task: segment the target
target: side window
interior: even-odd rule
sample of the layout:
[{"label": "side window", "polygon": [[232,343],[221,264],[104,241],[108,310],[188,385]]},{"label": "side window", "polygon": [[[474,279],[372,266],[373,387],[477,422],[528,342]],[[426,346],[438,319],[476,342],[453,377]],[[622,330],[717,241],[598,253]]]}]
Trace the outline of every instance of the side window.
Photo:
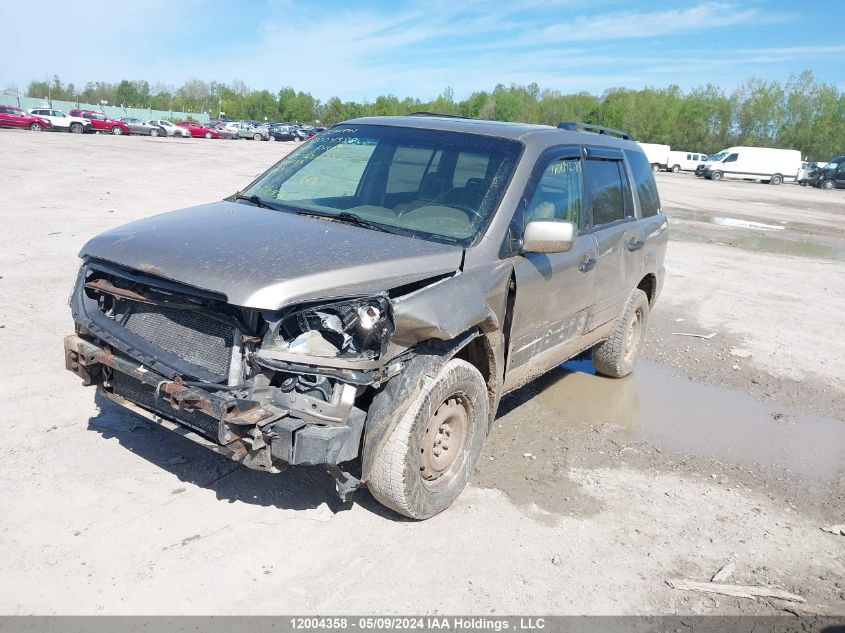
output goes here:
[{"label": "side window", "polygon": [[697,160],[697,156],[694,156],[690,154],[687,154],[687,160]]},{"label": "side window", "polygon": [[644,154],[640,152],[629,150],[624,151],[631,169],[640,204],[642,217],[650,217],[655,215],[660,212],[660,202],[656,184],[650,164]]},{"label": "side window", "polygon": [[580,228],[584,228],[584,219],[582,211],[582,168],[580,159],[562,159],[553,162],[547,166],[542,175],[524,216],[524,223],[534,220],[543,219],[556,219],[573,221]]},{"label": "side window", "polygon": [[733,162],[737,161],[738,157],[738,154],[734,153],[735,154],[730,154],[725,160],[724,162]]},{"label": "side window", "polygon": [[388,173],[385,192],[389,194],[398,193],[416,193],[425,174],[436,169],[434,151],[430,148],[399,146],[395,151]]},{"label": "side window", "polygon": [[489,160],[489,155],[480,153],[468,152],[461,152],[458,156],[455,167],[453,182],[453,188],[459,188],[466,187],[468,181],[473,178],[478,179],[485,180],[487,172]]},{"label": "side window", "polygon": [[585,180],[592,204],[592,224],[596,227],[618,221],[634,215],[630,195],[626,195],[627,179],[624,173],[624,162],[615,160],[609,160],[592,159],[586,161],[585,174]]}]

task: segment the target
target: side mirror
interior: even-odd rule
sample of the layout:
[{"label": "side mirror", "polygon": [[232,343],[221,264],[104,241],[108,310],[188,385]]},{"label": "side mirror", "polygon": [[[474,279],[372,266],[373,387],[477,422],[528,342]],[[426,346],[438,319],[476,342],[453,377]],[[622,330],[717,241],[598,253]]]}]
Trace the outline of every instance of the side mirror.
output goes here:
[{"label": "side mirror", "polygon": [[523,238],[523,252],[551,253],[566,252],[571,250],[578,236],[578,228],[573,222],[565,220],[532,220],[526,226]]}]

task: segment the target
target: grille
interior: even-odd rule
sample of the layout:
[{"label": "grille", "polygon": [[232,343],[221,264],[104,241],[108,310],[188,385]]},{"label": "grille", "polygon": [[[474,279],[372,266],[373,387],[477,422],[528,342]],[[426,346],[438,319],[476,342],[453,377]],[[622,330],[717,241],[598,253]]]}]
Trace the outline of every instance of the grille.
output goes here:
[{"label": "grille", "polygon": [[222,378],[228,376],[236,332],[233,326],[191,310],[184,310],[117,300],[112,318],[128,330],[154,345],[189,363],[207,370]]},{"label": "grille", "polygon": [[166,402],[155,396],[155,389],[143,383],[128,375],[115,371],[112,377],[113,392],[163,417],[175,421],[196,431],[214,441],[218,441],[218,423],[214,418],[200,411],[176,411]]}]

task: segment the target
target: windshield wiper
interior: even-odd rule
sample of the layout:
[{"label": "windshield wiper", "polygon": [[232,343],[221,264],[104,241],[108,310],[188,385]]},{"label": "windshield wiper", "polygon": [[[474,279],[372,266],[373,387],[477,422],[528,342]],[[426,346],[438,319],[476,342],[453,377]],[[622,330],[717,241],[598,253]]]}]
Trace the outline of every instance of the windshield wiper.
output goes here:
[{"label": "windshield wiper", "polygon": [[332,213],[306,210],[299,210],[295,213],[299,215],[321,218],[338,221],[343,223],[355,225],[364,228],[397,235],[407,235],[404,231],[392,228],[380,223],[368,220],[354,214],[342,211],[336,214]]},{"label": "windshield wiper", "polygon": [[240,193],[236,193],[234,197],[235,200],[244,200],[250,202],[259,207],[272,210],[280,210],[279,207],[272,205],[257,195],[254,194],[250,195],[245,195]]}]

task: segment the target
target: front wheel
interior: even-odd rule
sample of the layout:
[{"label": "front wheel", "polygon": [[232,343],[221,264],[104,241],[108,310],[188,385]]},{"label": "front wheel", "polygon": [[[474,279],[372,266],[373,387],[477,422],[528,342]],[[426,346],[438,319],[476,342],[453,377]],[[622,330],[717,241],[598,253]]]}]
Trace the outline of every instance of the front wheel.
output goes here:
[{"label": "front wheel", "polygon": [[123,129],[118,126],[113,126],[115,127],[111,128],[111,133],[114,135],[122,135],[123,133]]},{"label": "front wheel", "polygon": [[783,180],[783,178],[780,174],[776,174],[771,177],[769,184],[774,185],[778,185],[782,184]]},{"label": "front wheel", "polygon": [[84,130],[82,124],[78,123],[72,123],[70,126],[70,132],[76,134],[82,134]]},{"label": "front wheel", "polygon": [[257,141],[263,140],[262,139],[262,135],[258,133],[257,133],[253,135],[253,139]]},{"label": "front wheel", "polygon": [[604,342],[593,349],[592,354],[593,363],[597,372],[606,376],[617,378],[624,377],[632,371],[638,357],[646,329],[649,310],[648,298],[643,290],[635,289],[631,296],[617,325],[610,337]]},{"label": "front wheel", "polygon": [[722,180],[723,176],[722,172],[718,171],[715,172],[714,171],[710,177],[711,180],[718,181]]},{"label": "front wheel", "polygon": [[835,184],[833,180],[824,180],[823,182],[822,180],[821,188],[825,190],[831,190],[835,188]]},{"label": "front wheel", "polygon": [[671,170],[673,174],[674,173],[679,173],[680,171],[680,166],[678,165],[674,165]]},{"label": "front wheel", "polygon": [[159,134],[158,129],[154,128],[150,130],[150,136],[155,137],[159,136]]},{"label": "front wheel", "polygon": [[207,139],[211,139],[212,137],[212,136],[211,132],[206,132],[204,135],[205,138]]},{"label": "front wheel", "polygon": [[660,165],[658,164],[653,164],[651,165],[653,173],[654,172],[659,172],[660,170]]},{"label": "front wheel", "polygon": [[367,484],[370,491],[379,502],[401,514],[414,519],[427,519],[447,509],[462,491],[475,467],[487,429],[489,401],[485,381],[478,370],[464,360],[453,359],[446,363],[434,378],[428,378],[420,393],[405,413],[381,450],[376,454]]},{"label": "front wheel", "polygon": [[43,130],[43,126],[39,123],[38,122],[34,122],[29,126],[29,130],[39,132]]}]

